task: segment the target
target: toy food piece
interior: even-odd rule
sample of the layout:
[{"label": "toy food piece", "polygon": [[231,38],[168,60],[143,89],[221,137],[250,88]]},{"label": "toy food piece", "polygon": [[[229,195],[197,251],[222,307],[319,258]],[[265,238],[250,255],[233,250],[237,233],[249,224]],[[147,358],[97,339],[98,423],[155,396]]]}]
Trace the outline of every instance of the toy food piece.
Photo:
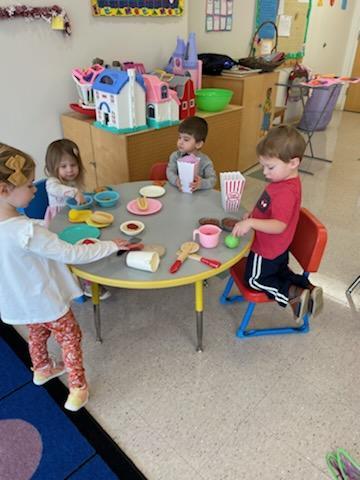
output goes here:
[{"label": "toy food piece", "polygon": [[68,218],[70,222],[80,222],[78,223],[84,222],[90,217],[92,213],[91,210],[80,210],[70,209],[68,214]]},{"label": "toy food piece", "polygon": [[125,222],[120,225],[120,230],[127,235],[131,236],[135,236],[137,235],[144,230],[145,226],[143,223],[135,220],[131,221],[132,220]]},{"label": "toy food piece", "polygon": [[231,217],[226,217],[221,220],[221,226],[223,229],[223,230],[231,232],[236,223],[240,221],[239,220],[235,218]]},{"label": "toy food piece", "polygon": [[81,243],[81,244],[86,245],[94,244],[97,243],[93,240],[89,239],[84,239]]},{"label": "toy food piece", "polygon": [[137,205],[139,209],[140,210],[144,211],[148,209],[148,202],[146,197],[144,196],[140,197],[139,197],[136,199]]},{"label": "toy food piece", "polygon": [[166,252],[166,248],[163,245],[159,244],[148,244],[144,246],[143,250],[146,251],[153,251],[158,253],[159,257],[163,257],[164,256]]},{"label": "toy food piece", "polygon": [[105,187],[96,187],[94,190],[95,193],[99,193],[100,192],[105,191],[108,189]]},{"label": "toy food piece", "polygon": [[135,230],[134,231],[139,229],[140,228],[139,225],[129,222],[131,223],[127,223],[126,225],[127,229],[131,230]]},{"label": "toy food piece", "polygon": [[98,211],[94,211],[90,217],[90,219],[94,222],[100,224],[109,224],[113,222],[114,218],[112,214],[106,212]]},{"label": "toy food piece", "polygon": [[153,185],[157,186],[161,186],[162,187],[166,184],[166,180],[154,180],[153,183]]},{"label": "toy food piece", "polygon": [[204,217],[200,218],[199,221],[198,221],[200,225],[207,225],[209,224],[214,225],[220,227],[220,222],[218,219],[209,217]]},{"label": "toy food piece", "polygon": [[240,243],[240,239],[237,237],[232,236],[234,235],[227,235],[225,238],[224,242],[227,247],[232,249],[238,247]]}]

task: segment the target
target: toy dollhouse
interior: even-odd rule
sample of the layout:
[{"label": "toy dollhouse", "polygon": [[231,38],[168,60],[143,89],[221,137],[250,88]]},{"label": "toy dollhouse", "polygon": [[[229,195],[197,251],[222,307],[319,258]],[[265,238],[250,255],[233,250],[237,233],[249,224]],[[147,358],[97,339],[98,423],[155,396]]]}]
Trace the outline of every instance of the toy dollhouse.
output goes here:
[{"label": "toy dollhouse", "polygon": [[127,70],[131,68],[134,68],[138,74],[145,74],[146,72],[145,67],[143,63],[135,63],[131,61],[126,61],[128,62],[123,62],[122,66],[123,70]]},{"label": "toy dollhouse", "polygon": [[76,68],[72,70],[72,77],[76,85],[79,97],[79,104],[82,108],[87,109],[94,109],[95,107],[93,92],[93,84],[98,75],[104,70],[103,66],[99,64],[95,64],[90,67],[86,69]]},{"label": "toy dollhouse", "polygon": [[188,41],[186,45],[183,39],[177,37],[177,42],[176,47],[165,69],[169,73],[186,76],[191,78],[194,84],[195,90],[201,88],[202,68],[202,61],[198,59],[197,53],[195,33],[191,32],[189,35]]},{"label": "toy dollhouse", "polygon": [[176,91],[169,88],[168,84],[165,82],[160,80],[157,76],[145,74],[143,77],[146,88],[146,114],[149,127],[158,128],[169,126],[179,123],[179,111],[180,103]]},{"label": "toy dollhouse", "polygon": [[147,128],[146,121],[146,102],[145,85],[142,76],[136,73],[135,69],[129,69],[125,71],[106,69],[97,77],[93,85],[96,113],[95,126],[109,130],[115,133],[127,133]]},{"label": "toy dollhouse", "polygon": [[174,75],[169,81],[170,88],[176,91],[179,101],[179,119],[182,120],[188,117],[195,115],[196,108],[195,107],[195,99],[194,86],[193,82],[190,77],[184,76]]}]

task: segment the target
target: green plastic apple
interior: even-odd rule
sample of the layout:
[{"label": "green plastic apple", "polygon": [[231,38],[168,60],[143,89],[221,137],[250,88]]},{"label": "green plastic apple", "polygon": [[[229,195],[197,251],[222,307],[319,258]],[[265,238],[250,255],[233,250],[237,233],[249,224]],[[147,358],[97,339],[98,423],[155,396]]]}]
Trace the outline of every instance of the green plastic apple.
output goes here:
[{"label": "green plastic apple", "polygon": [[230,234],[226,236],[224,241],[226,246],[231,249],[234,248],[238,247],[240,243],[240,239]]}]

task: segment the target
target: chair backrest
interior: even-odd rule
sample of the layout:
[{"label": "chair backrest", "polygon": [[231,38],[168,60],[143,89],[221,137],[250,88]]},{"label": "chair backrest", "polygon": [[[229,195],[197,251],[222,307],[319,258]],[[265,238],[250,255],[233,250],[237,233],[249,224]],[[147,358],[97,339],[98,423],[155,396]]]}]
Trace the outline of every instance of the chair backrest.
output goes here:
[{"label": "chair backrest", "polygon": [[42,179],[34,183],[35,187],[36,185],[37,190],[34,197],[28,206],[24,210],[24,212],[29,218],[42,219],[45,217],[45,213],[47,208],[49,204],[48,197],[46,189],[46,179]]},{"label": "chair backrest", "polygon": [[150,170],[150,180],[167,180],[166,173],[166,171],[168,163],[166,162],[159,162],[154,164],[153,164]]},{"label": "chair backrest", "polygon": [[292,254],[297,260],[304,270],[306,272],[316,272],[320,264],[325,248],[327,241],[327,231],[325,227],[310,211],[305,208],[301,208],[299,219],[293,240],[289,249]]}]

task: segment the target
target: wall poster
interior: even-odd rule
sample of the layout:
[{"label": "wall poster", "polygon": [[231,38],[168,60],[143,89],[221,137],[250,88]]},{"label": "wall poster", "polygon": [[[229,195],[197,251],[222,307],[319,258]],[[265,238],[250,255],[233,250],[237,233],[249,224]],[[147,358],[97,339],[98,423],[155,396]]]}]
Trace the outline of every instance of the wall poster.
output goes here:
[{"label": "wall poster", "polygon": [[183,15],[184,7],[184,0],[91,0],[93,15],[96,16],[179,16]]},{"label": "wall poster", "polygon": [[214,31],[232,31],[233,11],[233,0],[206,0],[206,23],[205,28],[207,32]]}]

